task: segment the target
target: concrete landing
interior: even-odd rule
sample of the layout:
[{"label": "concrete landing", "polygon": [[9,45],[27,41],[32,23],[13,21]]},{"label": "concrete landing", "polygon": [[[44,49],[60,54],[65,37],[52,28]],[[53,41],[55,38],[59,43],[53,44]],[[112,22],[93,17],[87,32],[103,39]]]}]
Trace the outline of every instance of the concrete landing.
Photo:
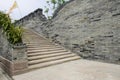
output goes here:
[{"label": "concrete landing", "polygon": [[36,70],[26,73],[19,75],[14,76],[12,77],[16,80],[120,80],[120,65],[111,64],[98,62],[85,60],[80,59],[82,60],[78,60],[65,63],[61,64],[48,67]]}]

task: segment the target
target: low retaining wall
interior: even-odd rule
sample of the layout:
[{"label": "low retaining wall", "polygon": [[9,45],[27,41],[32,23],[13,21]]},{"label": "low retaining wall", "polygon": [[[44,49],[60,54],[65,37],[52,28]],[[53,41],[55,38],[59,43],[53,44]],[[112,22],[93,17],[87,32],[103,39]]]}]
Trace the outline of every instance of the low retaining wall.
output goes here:
[{"label": "low retaining wall", "polygon": [[14,74],[18,74],[22,72],[27,70],[28,68],[27,51],[26,45],[23,44],[23,43],[15,45],[11,45],[7,40],[6,36],[2,33],[2,29],[0,29],[0,65],[4,71],[5,71],[11,76],[16,75]]},{"label": "low retaining wall", "polygon": [[0,57],[0,66],[4,71],[8,73],[8,75],[12,76],[13,73],[12,72],[13,68],[12,70],[13,66],[13,63],[10,61],[1,56]]},{"label": "low retaining wall", "polygon": [[26,61],[15,61],[13,62],[8,60],[1,56],[0,57],[0,66],[4,71],[8,73],[9,76],[11,76],[22,73],[22,72],[27,70],[28,68],[28,62]]}]

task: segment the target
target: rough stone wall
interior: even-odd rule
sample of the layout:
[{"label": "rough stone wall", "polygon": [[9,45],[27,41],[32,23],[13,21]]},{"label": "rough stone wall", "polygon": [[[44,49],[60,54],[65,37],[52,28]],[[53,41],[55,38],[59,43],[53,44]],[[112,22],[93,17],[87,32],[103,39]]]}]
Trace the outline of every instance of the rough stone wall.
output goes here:
[{"label": "rough stone wall", "polygon": [[39,33],[43,35],[42,33],[43,33],[41,29],[43,24],[46,23],[47,23],[47,19],[46,18],[43,14],[42,12],[44,11],[42,9],[39,9],[35,10],[35,11],[31,13],[19,20],[14,23],[17,25],[19,25],[23,27],[30,28],[35,28],[33,29],[39,32]]},{"label": "rough stone wall", "polygon": [[33,28],[34,26],[34,28],[39,26],[37,25],[40,25],[44,22],[46,21],[46,17],[42,14],[42,9],[38,9],[28,15],[17,21],[16,22],[15,24],[17,25],[21,25],[22,27],[26,27]]},{"label": "rough stone wall", "polygon": [[1,56],[9,60],[13,59],[12,58],[12,56],[9,51],[10,47],[9,48],[9,43],[4,35],[3,36],[2,29],[0,29],[0,56]]},{"label": "rough stone wall", "polygon": [[2,30],[0,28],[0,54],[2,54],[2,48],[1,37],[2,34],[1,33]]},{"label": "rough stone wall", "polygon": [[107,62],[120,63],[120,0],[75,0],[67,4],[58,12],[56,17],[42,29],[44,33],[55,41],[55,42],[60,44],[65,47],[68,48],[74,52],[78,53],[78,54],[84,58],[88,59],[101,60]]},{"label": "rough stone wall", "polygon": [[27,55],[26,51],[27,53],[26,46],[25,44],[19,44],[19,46],[17,45],[18,46],[10,44],[7,39],[5,35],[2,33],[2,29],[0,29],[0,56],[1,56],[8,60],[13,61],[17,61],[24,60],[22,61],[27,60]]},{"label": "rough stone wall", "polygon": [[46,22],[47,21],[42,21],[42,22],[38,20],[38,16],[34,17],[35,18],[34,21],[30,22],[32,20],[27,20],[24,25],[29,27],[32,26],[34,27],[32,28],[41,34],[44,35],[49,38],[50,38],[55,42],[69,49],[74,52],[78,53],[81,56],[86,59],[98,60],[100,61],[101,60],[105,62],[109,62],[116,63],[120,64],[120,0],[72,0],[71,2],[65,5],[57,12],[55,17],[50,21]]}]

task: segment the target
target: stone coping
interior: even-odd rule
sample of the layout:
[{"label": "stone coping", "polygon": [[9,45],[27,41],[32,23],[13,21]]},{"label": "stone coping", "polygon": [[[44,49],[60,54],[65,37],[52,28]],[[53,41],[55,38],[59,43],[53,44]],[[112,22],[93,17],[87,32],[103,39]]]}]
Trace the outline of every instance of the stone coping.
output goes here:
[{"label": "stone coping", "polygon": [[17,44],[15,45],[11,44],[9,45],[13,48],[27,48],[26,44],[20,43],[21,44]]}]

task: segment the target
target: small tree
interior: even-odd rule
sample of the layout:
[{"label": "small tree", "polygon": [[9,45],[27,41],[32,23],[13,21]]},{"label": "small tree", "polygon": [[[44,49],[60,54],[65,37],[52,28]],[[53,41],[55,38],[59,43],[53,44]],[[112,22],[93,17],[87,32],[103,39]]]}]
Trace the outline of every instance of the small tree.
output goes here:
[{"label": "small tree", "polygon": [[53,14],[56,9],[66,2],[66,0],[49,0],[47,1],[46,1],[48,5],[48,8],[46,5],[45,8],[47,10],[44,11],[47,15],[48,19],[52,17],[47,14],[50,12],[51,9],[52,13]]}]

